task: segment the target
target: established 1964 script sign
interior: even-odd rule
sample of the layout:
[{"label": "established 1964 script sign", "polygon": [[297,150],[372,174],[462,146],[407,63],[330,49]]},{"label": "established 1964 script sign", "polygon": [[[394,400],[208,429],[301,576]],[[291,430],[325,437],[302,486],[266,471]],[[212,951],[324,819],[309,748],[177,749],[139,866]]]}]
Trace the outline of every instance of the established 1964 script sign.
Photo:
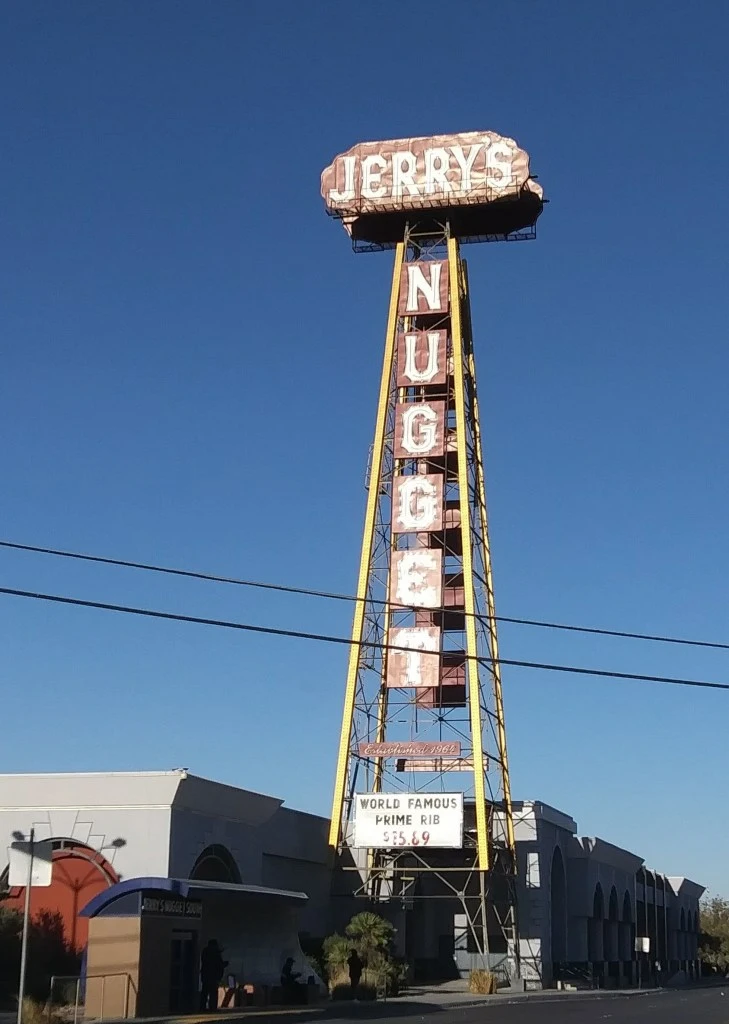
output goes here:
[{"label": "established 1964 script sign", "polygon": [[484,204],[527,190],[542,198],[542,187],[530,177],[529,156],[513,139],[487,131],[362,143],[339,155],[321,174],[321,192],[329,210],[346,219],[364,214],[444,206]]},{"label": "established 1964 script sign", "polygon": [[463,822],[463,793],[402,793],[398,794],[356,794],[355,799],[355,809],[353,847],[358,848],[432,847],[447,848],[460,848],[462,844]]},{"label": "established 1964 script sign", "polygon": [[358,750],[360,756],[393,758],[426,756],[435,757],[459,757],[461,753],[461,741],[410,741],[388,742],[364,742],[359,743]]}]

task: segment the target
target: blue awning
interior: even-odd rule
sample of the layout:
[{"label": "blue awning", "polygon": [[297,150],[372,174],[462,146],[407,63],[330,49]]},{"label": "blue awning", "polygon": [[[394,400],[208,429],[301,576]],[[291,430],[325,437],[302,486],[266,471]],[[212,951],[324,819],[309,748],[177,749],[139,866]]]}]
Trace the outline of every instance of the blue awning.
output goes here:
[{"label": "blue awning", "polygon": [[205,893],[217,892],[254,898],[272,898],[297,902],[305,902],[308,898],[306,893],[263,887],[254,885],[159,877],[142,877],[123,880],[98,894],[80,911],[79,916],[91,918],[96,916],[116,901],[127,895],[145,892],[163,892],[172,894],[182,898],[204,898]]}]

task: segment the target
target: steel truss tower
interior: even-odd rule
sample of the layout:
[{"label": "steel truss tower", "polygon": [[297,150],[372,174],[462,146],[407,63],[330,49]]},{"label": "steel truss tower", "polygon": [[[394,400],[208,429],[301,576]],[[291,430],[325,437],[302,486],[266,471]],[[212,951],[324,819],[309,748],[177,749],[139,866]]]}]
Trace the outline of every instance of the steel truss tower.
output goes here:
[{"label": "steel truss tower", "polygon": [[[341,870],[351,871],[355,893],[374,902],[410,908],[425,900],[449,900],[456,906],[456,946],[475,954],[477,963],[513,977],[519,975],[515,845],[494,598],[467,269],[448,219],[435,226],[432,217],[406,226],[395,257],[348,668],[330,833]],[[458,846],[432,846],[427,828],[384,831],[375,846],[356,836],[357,794],[386,794],[381,820],[398,822],[387,810],[403,803],[395,797],[423,797],[419,807],[433,808],[439,794],[463,794],[463,824]]]}]

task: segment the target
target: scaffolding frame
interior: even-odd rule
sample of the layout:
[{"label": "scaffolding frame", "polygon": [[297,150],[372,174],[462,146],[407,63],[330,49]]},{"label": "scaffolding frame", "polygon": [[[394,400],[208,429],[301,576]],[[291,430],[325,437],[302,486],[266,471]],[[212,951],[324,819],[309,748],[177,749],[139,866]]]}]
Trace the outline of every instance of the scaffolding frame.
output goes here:
[{"label": "scaffolding frame", "polygon": [[[366,510],[337,762],[329,842],[343,870],[359,874],[353,893],[376,904],[391,901],[407,907],[420,898],[457,900],[463,911],[471,950],[481,957],[484,966],[493,966],[493,954],[502,955],[503,972],[512,978],[520,976],[516,886],[516,854],[503,701],[467,268],[447,219],[434,223],[432,212],[426,221],[407,223],[402,241],[396,244],[381,380],[368,478]],[[389,583],[392,554],[404,540],[393,531],[392,510],[394,475],[420,471],[394,458],[395,420],[399,400],[435,397],[445,400],[446,445],[442,463],[444,504],[458,525],[442,530],[444,581],[463,593],[462,608],[451,605],[429,610],[440,624],[442,644],[438,694],[428,706],[417,692],[388,688],[386,678],[390,630],[411,620],[415,609],[390,602]],[[355,793],[443,793],[446,785],[462,790],[466,808],[462,849],[355,849],[351,846]],[[405,319],[397,314],[402,268],[408,261],[448,261],[450,302],[444,317],[428,322],[428,330],[446,329],[448,377],[440,392],[428,385],[405,389],[397,386],[396,356],[398,332],[419,328],[419,317]],[[405,771],[385,757],[362,755],[359,744],[415,740],[458,741],[466,770],[452,771],[452,762],[433,765],[434,771]],[[464,701],[453,706],[443,703],[442,666],[448,654],[463,654]]]}]

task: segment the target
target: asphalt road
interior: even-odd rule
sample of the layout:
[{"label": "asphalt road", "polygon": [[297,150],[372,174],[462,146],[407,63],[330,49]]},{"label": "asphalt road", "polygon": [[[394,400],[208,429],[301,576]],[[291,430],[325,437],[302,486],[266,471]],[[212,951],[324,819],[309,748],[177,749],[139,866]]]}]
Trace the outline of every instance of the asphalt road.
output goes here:
[{"label": "asphalt road", "polygon": [[608,1021],[612,1024],[679,1024],[729,1024],[729,986],[723,996],[721,989],[713,988],[678,991],[664,991],[624,996],[609,995],[589,996],[572,995],[545,997],[534,996],[513,1001],[451,1009],[443,1009],[406,1003],[372,1006],[363,1005],[347,1012],[347,1016],[329,1016],[330,1023],[375,1020],[380,1024],[402,1024],[409,1018],[416,1022],[427,1021],[436,1024],[593,1024]]},{"label": "asphalt road", "polygon": [[[538,994],[508,1002],[501,1001],[457,1008],[445,1008],[425,1003],[408,1002],[406,998],[388,1003],[351,1005],[339,1016],[330,1005],[327,1013],[308,1016],[308,1022],[324,1021],[328,1024],[363,1024],[370,1021],[380,1024],[455,1024],[599,1024],[680,1024],[729,1024],[729,986],[724,990],[717,988],[654,992],[621,996],[612,994],[588,995],[542,996]],[[252,1021],[231,1013],[231,1024],[250,1024],[265,1021],[265,1015],[252,1015]],[[0,1024],[15,1024],[15,1014],[1,1012]],[[285,1022],[285,1016],[270,1015],[271,1024]]]}]

